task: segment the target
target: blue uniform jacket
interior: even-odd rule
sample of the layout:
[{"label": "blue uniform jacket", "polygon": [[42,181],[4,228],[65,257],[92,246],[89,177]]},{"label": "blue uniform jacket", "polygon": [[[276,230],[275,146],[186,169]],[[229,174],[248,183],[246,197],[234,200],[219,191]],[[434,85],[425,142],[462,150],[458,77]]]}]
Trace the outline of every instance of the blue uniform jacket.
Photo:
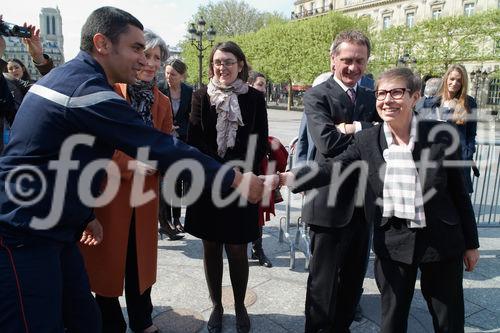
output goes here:
[{"label": "blue uniform jacket", "polygon": [[[171,136],[145,125],[137,112],[130,107],[127,101],[114,92],[107,80],[104,70],[89,53],[81,51],[75,59],[53,70],[34,85],[24,99],[13,123],[11,140],[0,159],[0,240],[10,244],[20,244],[29,241],[55,240],[65,242],[74,242],[88,223],[94,218],[92,211],[92,200],[83,197],[98,196],[105,173],[103,169],[116,148],[135,158],[139,147],[150,147],[149,160],[158,161],[157,169],[162,173],[173,163],[181,159],[193,159],[202,164],[205,171],[204,175],[196,174],[197,179],[204,178],[204,186],[211,186],[221,164]],[[228,190],[234,178],[234,172],[230,170],[222,173],[222,190]],[[79,143],[72,149],[68,146],[77,134],[83,134],[88,143]],[[49,215],[51,208],[63,207],[61,216]],[[91,171],[91,166],[102,166],[97,173]],[[36,222],[33,217],[42,219]],[[66,162],[60,156],[66,156]]]}]

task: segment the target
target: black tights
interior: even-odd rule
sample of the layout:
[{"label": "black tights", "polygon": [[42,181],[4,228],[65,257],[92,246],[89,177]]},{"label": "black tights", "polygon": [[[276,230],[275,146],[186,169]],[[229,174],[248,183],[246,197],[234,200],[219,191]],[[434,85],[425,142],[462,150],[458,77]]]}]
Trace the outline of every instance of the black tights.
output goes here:
[{"label": "black tights", "polygon": [[[229,268],[236,310],[243,308],[248,280],[249,270],[247,252],[247,244],[224,244],[229,264]],[[210,295],[214,308],[222,306],[221,296],[222,292],[223,260],[223,256],[222,251],[223,247],[223,243],[221,243],[203,240],[204,252],[204,262],[205,274]]]}]

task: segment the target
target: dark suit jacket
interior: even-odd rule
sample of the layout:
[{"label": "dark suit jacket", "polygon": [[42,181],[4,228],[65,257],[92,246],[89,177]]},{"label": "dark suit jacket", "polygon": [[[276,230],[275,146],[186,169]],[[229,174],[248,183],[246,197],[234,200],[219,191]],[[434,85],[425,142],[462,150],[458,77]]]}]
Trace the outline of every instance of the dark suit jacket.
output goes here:
[{"label": "dark suit jacket", "polygon": [[[325,82],[310,89],[304,96],[304,109],[307,119],[307,128],[311,135],[316,151],[314,160],[318,163],[322,163],[325,159],[335,157],[344,151],[352,141],[353,135],[344,135],[337,131],[335,125],[341,123],[351,123],[355,121],[360,121],[363,128],[371,127],[373,121],[380,121],[375,108],[375,98],[373,92],[369,92],[363,88],[358,86],[356,96],[356,105],[352,103],[348,96],[332,76]],[[339,190],[335,205],[328,205],[328,197],[329,191],[328,187],[318,189],[319,194],[307,193],[315,197],[304,205],[302,213],[304,219],[308,224],[331,228],[342,227],[350,222],[354,208],[355,185],[357,181],[357,175],[352,175]]]},{"label": "dark suit jacket", "polygon": [[[173,119],[173,125],[178,127],[177,132],[181,140],[186,141],[187,133],[189,122],[189,117],[191,110],[191,103],[193,91],[192,87],[184,83],[181,83],[181,99],[179,109],[177,113]],[[171,100],[170,91],[167,83],[165,83],[165,88],[160,90]]]},{"label": "dark suit jacket", "polygon": [[[429,141],[429,131],[437,125],[452,126],[446,123],[431,121],[420,121],[418,125],[417,140],[413,153],[414,161],[419,162],[424,154],[429,154],[428,160],[436,164],[425,171],[417,164],[422,183],[422,191],[424,196],[431,191],[436,191],[424,204],[427,226],[422,229],[407,229],[405,220],[394,218],[382,218],[382,206],[376,204],[376,200],[383,197],[383,181],[379,174],[385,175],[385,161],[382,153],[387,147],[382,125],[378,125],[357,134],[353,144],[349,146],[345,152],[331,160],[323,162],[318,173],[315,177],[294,189],[296,192],[330,183],[333,163],[340,162],[343,168],[356,161],[365,161],[368,167],[366,193],[364,203],[365,216],[374,226],[373,249],[378,256],[388,258],[405,263],[437,261],[462,254],[465,249],[479,248],[477,227],[470,198],[466,190],[463,176],[459,167],[447,167],[447,162],[461,159],[459,150],[452,152],[444,152],[452,143],[452,137],[446,131],[440,131],[433,141]],[[294,171],[298,182],[308,173],[311,168],[307,166]]]}]

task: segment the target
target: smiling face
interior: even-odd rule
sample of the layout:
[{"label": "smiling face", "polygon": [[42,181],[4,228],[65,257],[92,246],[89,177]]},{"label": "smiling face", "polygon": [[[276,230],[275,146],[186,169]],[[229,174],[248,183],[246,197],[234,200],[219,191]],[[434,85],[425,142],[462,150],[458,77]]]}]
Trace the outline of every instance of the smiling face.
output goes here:
[{"label": "smiling face", "polygon": [[342,42],[337,49],[331,56],[331,67],[336,77],[348,87],[354,87],[361,78],[365,71],[368,59],[368,49],[366,45],[361,45],[353,43]]},{"label": "smiling face", "polygon": [[[403,127],[410,126],[412,115],[412,111],[415,104],[419,97],[419,91],[412,93],[407,88],[407,82],[403,79],[396,78],[394,79],[381,80],[378,84],[376,94],[377,96],[381,91],[385,91],[385,98],[381,100],[377,99],[376,104],[377,112],[383,121],[394,127]],[[401,87],[405,91],[401,94],[397,94],[398,91],[393,89],[401,89]],[[393,90],[392,94],[388,92]]]},{"label": "smiling face", "polygon": [[23,75],[23,70],[22,68],[17,62],[13,61],[9,61],[7,65],[7,69],[9,74],[11,74],[14,78],[19,79],[21,79]]},{"label": "smiling face", "polygon": [[155,78],[156,73],[159,69],[161,65],[161,51],[159,46],[157,46],[144,51],[146,63],[138,73],[137,76],[138,79],[143,81],[150,82]]},{"label": "smiling face", "polygon": [[217,81],[219,81],[222,85],[227,86],[231,85],[237,78],[239,73],[243,67],[243,61],[238,61],[235,55],[229,52],[224,52],[220,50],[216,50],[214,54],[212,62],[214,77]]},{"label": "smiling face", "polygon": [[462,86],[462,75],[457,71],[452,71],[449,75],[446,82],[450,96],[451,98],[456,97],[460,90]]}]

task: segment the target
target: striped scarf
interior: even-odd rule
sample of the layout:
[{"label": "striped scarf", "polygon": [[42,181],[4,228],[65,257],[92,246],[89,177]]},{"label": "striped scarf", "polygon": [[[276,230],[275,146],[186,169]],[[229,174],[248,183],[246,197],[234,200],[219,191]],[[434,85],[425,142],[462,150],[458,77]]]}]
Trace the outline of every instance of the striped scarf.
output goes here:
[{"label": "striped scarf", "polygon": [[416,117],[414,116],[411,122],[410,140],[408,145],[398,145],[394,144],[392,135],[387,123],[382,124],[388,148],[382,153],[387,164],[385,174],[383,192],[383,217],[389,218],[394,216],[402,219],[406,219],[408,228],[424,228],[426,225],[421,182],[417,170],[412,154],[414,146],[416,131]]}]

